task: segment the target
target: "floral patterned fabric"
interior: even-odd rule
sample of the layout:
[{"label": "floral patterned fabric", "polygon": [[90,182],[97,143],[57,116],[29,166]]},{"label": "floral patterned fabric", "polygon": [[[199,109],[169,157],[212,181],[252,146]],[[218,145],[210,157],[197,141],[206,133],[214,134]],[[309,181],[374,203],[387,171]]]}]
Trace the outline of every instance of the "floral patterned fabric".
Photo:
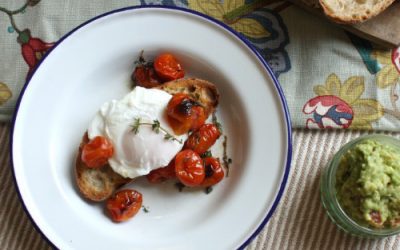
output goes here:
[{"label": "floral patterned fabric", "polygon": [[223,0],[151,0],[131,1],[127,0],[113,1],[100,0],[96,1],[5,0],[0,3],[0,48],[2,67],[0,67],[0,120],[10,120],[23,85],[45,53],[67,32],[81,23],[97,15],[115,9],[135,5],[148,5],[159,4],[194,9],[224,22],[248,39],[268,62],[282,85],[290,110],[293,127],[316,129],[327,129],[331,128],[354,129],[396,130],[400,129],[400,108],[398,102],[398,95],[400,79],[400,49],[385,50],[379,49],[369,42],[345,32],[323,19],[312,16],[308,13],[284,1],[270,0]]}]

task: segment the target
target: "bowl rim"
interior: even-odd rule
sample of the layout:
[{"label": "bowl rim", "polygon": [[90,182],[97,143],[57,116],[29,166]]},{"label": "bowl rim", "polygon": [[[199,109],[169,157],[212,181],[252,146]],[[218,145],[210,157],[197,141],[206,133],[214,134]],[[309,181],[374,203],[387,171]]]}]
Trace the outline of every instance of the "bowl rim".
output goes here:
[{"label": "bowl rim", "polygon": [[286,163],[284,167],[284,171],[276,195],[268,212],[257,228],[253,229],[248,238],[242,242],[238,249],[243,249],[259,234],[270,219],[275,211],[283,195],[286,188],[291,167],[292,155],[292,135],[291,122],[289,110],[282,88],[274,73],[269,65],[259,52],[255,46],[241,34],[222,22],[214,18],[200,12],[193,10],[176,6],[156,5],[138,5],[136,6],[131,6],[115,9],[93,17],[83,22],[62,36],[49,50],[37,64],[32,72],[28,77],[23,87],[17,100],[16,105],[11,124],[10,139],[10,155],[13,179],[20,202],[21,201],[23,209],[32,223],[34,227],[39,233],[53,248],[57,249],[57,247],[41,230],[30,213],[18,187],[14,166],[13,151],[13,142],[16,120],[18,115],[18,111],[25,92],[35,73],[40,66],[53,51],[57,47],[67,38],[75,32],[98,19],[111,15],[127,11],[131,11],[145,9],[160,9],[177,11],[203,18],[224,29],[244,43],[258,59],[270,76],[278,95],[280,103],[282,107],[283,120],[285,121],[286,147]]}]

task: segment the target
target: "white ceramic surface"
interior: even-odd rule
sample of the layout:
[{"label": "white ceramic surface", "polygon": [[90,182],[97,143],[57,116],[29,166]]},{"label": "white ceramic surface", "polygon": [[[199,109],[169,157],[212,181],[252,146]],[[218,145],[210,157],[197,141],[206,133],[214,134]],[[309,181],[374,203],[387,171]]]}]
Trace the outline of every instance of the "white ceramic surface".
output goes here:
[{"label": "white ceramic surface", "polygon": [[[47,56],[38,68],[26,87],[16,114],[12,137],[12,155],[15,179],[24,204],[29,214],[42,233],[59,249],[231,249],[240,247],[247,243],[268,219],[279,199],[289,170],[290,156],[290,127],[286,108],[272,77],[256,54],[235,34],[208,18],[181,10],[154,7],[119,10],[94,19],[67,35]],[[81,138],[94,114],[103,102],[124,96],[130,89],[130,75],[136,58],[142,49],[149,58],[162,51],[170,51],[180,59],[190,76],[194,76],[214,82],[220,90],[221,96],[218,115],[224,126],[228,141],[228,154],[233,160],[229,177],[224,179],[208,196],[202,190],[177,192],[172,182],[152,186],[142,179],[130,185],[143,193],[145,207],[149,209],[148,213],[141,211],[130,221],[118,224],[111,222],[105,214],[101,205],[88,202],[81,198],[75,186],[73,175],[74,160]]]}]

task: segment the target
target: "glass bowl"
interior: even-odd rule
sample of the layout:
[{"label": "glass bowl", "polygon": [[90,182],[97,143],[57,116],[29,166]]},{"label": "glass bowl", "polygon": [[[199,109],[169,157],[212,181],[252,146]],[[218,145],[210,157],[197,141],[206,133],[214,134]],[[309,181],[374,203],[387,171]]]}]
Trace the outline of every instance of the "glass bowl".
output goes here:
[{"label": "glass bowl", "polygon": [[400,141],[392,137],[379,134],[362,136],[349,142],[342,147],[328,163],[321,177],[321,199],[329,217],[337,226],[346,232],[358,236],[368,238],[382,238],[400,233],[400,226],[393,228],[374,228],[356,221],[347,214],[346,213],[339,202],[337,196],[336,187],[336,173],[343,155],[360,143],[368,139],[373,140],[385,145],[390,145],[400,153]]}]

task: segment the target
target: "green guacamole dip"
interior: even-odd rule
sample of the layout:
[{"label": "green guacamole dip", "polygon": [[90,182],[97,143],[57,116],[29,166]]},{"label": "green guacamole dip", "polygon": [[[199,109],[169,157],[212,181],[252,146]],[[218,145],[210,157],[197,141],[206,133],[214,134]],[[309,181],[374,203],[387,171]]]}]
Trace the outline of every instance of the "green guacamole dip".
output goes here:
[{"label": "green guacamole dip", "polygon": [[340,205],[349,217],[350,217],[359,224],[375,228],[394,228],[400,226],[400,151],[391,146],[382,144],[372,139],[368,139],[359,143],[344,154],[340,160],[336,175],[336,186],[335,184],[337,198]]}]

